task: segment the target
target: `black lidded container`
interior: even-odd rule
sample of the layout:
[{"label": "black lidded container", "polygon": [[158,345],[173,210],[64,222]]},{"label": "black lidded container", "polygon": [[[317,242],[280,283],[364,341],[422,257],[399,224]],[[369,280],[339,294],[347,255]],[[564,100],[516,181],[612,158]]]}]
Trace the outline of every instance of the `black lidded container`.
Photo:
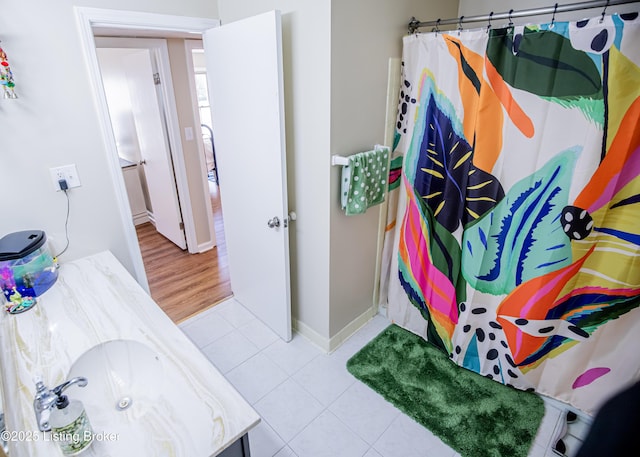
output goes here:
[{"label": "black lidded container", "polygon": [[[35,302],[35,297],[40,296],[54,284],[58,275],[57,269],[47,245],[45,232],[38,230],[28,230],[10,233],[0,238],[0,287],[8,302],[7,308],[10,313],[22,312],[31,307]],[[10,308],[12,304],[17,306],[13,312]]]}]

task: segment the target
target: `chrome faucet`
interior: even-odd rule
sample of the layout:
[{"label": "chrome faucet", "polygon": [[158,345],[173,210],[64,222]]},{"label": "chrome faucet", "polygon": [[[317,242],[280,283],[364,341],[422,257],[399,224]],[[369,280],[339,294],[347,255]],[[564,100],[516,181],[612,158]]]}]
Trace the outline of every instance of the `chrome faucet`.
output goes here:
[{"label": "chrome faucet", "polygon": [[76,384],[80,387],[85,387],[89,381],[84,377],[75,377],[49,390],[44,384],[41,379],[38,378],[34,379],[37,391],[34,400],[34,409],[38,426],[40,431],[50,431],[51,429],[49,421],[51,411],[61,393],[72,385]]}]

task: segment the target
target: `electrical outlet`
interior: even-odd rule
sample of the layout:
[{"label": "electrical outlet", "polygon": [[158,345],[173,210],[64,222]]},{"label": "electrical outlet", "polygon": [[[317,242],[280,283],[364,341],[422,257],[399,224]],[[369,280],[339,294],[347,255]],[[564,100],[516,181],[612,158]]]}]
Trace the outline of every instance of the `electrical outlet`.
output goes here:
[{"label": "electrical outlet", "polygon": [[69,189],[81,186],[80,180],[77,171],[75,163],[70,165],[67,165],[58,167],[50,168],[50,172],[54,187],[55,191],[61,191],[59,183],[60,180],[65,180]]}]

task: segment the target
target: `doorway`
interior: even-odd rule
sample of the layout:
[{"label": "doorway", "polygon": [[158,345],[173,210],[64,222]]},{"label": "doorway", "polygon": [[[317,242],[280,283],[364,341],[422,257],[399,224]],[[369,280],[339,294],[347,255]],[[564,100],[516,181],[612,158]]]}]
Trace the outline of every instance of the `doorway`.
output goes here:
[{"label": "doorway", "polygon": [[[215,180],[209,179],[207,172],[216,171],[206,153],[214,151],[212,138],[196,138],[201,129],[193,132],[192,145],[183,143],[185,155],[201,150],[206,166],[204,176],[198,175],[198,163],[185,164],[192,180],[194,175],[199,177],[207,191],[207,208],[203,215],[215,232],[213,246],[207,249],[186,247],[183,227],[179,194],[167,129],[166,112],[175,106],[165,100],[159,86],[158,60],[166,56],[170,62],[164,62],[167,67],[171,66],[173,76],[178,78],[186,72],[196,90],[191,93],[195,125],[201,124],[200,100],[208,98],[198,93],[193,59],[190,54],[201,42],[176,38],[126,38],[127,33],[119,30],[116,37],[103,30],[94,38],[118,156],[123,165],[122,171],[151,296],[172,320],[178,323],[231,296],[231,289],[219,189]],[[167,50],[167,40],[185,47],[186,66],[179,53],[171,55]],[[190,189],[189,196],[194,213],[194,226],[198,223],[199,202],[193,201],[194,189]],[[176,116],[182,124],[192,122],[179,117],[185,112],[177,112]],[[140,217],[140,212],[145,212],[148,217]],[[211,147],[205,149],[207,139]],[[174,84],[172,79],[163,83]],[[210,123],[210,116],[203,121]]]},{"label": "doorway", "polygon": [[[96,54],[94,38],[99,29],[145,36],[181,38],[201,36],[204,42],[208,74],[208,87],[212,102],[212,114],[223,200],[225,236],[234,298],[287,342],[291,340],[291,298],[289,252],[289,227],[296,215],[288,209],[287,188],[282,43],[282,30],[280,12],[275,10],[221,26],[218,20],[137,12],[75,7],[81,40],[94,92],[97,112],[103,134],[108,168],[114,183],[113,191],[121,221],[123,240],[129,253],[134,275],[142,286],[149,290],[144,264],[130,212],[105,98]],[[177,120],[168,135],[193,137],[195,124],[178,126]],[[188,84],[176,84],[176,103],[189,99],[189,109],[194,109],[191,97],[183,91]],[[175,164],[179,167],[186,158],[182,151],[172,152]],[[188,242],[188,216],[183,214]],[[253,89],[238,91],[230,89],[239,86]],[[183,170],[176,170],[178,181]],[[168,109],[168,123],[173,120]],[[198,178],[199,183],[205,177],[203,173]],[[192,156],[203,160],[199,153]]]}]

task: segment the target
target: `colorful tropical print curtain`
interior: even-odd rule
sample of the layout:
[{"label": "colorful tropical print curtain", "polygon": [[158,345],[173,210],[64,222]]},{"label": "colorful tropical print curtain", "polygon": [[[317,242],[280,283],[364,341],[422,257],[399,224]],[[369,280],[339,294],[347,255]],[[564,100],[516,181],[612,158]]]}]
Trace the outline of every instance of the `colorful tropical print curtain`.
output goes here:
[{"label": "colorful tropical print curtain", "polygon": [[637,13],[580,21],[445,33],[416,34],[404,38],[402,86],[390,182],[391,192],[398,195],[389,218],[386,252],[389,258],[388,277],[383,280],[383,290],[388,292],[388,314],[394,322],[424,337],[447,353],[456,363],[504,384],[549,395],[593,413],[606,397],[640,377],[640,22]]}]

